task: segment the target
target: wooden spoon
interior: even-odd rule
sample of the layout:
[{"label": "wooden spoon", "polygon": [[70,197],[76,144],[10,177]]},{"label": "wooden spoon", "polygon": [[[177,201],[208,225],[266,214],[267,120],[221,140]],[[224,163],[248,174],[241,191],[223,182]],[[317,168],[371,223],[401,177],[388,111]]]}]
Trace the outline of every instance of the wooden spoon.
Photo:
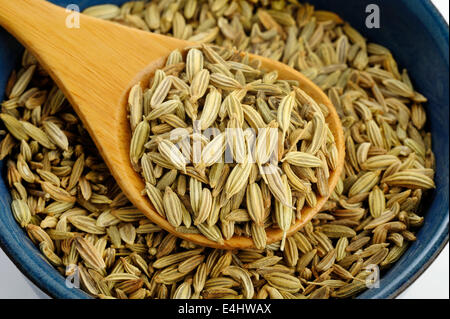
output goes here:
[{"label": "wooden spoon", "polygon": [[[81,119],[118,184],[128,199],[154,223],[177,236],[201,245],[225,249],[244,248],[254,247],[251,238],[235,236],[221,245],[208,239],[202,235],[180,233],[155,211],[149,200],[140,194],[145,185],[140,176],[132,169],[129,158],[130,132],[126,108],[128,94],[131,87],[140,81],[145,86],[156,69],[163,66],[167,57],[172,50],[185,48],[192,43],[127,27],[81,14],[79,28],[69,28],[65,23],[71,13],[63,8],[41,0],[0,0],[0,24],[13,35],[31,52],[50,75],[68,99]],[[342,171],[344,160],[344,139],[340,120],[332,104],[324,93],[308,79],[298,72],[281,63],[269,59],[251,55],[251,59],[260,59],[265,70],[278,70],[279,78],[296,80],[300,83],[300,87],[316,101],[329,107],[329,115],[326,120],[335,138],[339,156],[337,170],[330,172],[329,185],[331,194]],[[312,218],[320,209],[326,201],[328,197],[318,197],[316,207],[303,209],[301,218],[289,230],[288,235],[294,233]],[[280,229],[270,227],[267,231],[267,244],[281,240],[283,233]]]}]

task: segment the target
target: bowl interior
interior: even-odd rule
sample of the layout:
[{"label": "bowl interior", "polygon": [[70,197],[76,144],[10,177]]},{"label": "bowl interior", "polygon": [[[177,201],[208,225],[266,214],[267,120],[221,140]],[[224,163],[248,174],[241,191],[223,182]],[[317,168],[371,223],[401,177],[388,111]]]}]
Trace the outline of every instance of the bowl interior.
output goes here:
[{"label": "bowl interior", "polygon": [[[401,68],[407,69],[417,91],[425,95],[430,100],[426,105],[428,121],[428,129],[433,135],[433,148],[436,158],[436,190],[431,193],[424,204],[425,222],[417,235],[417,239],[397,263],[382,276],[379,288],[366,290],[357,298],[390,298],[395,296],[411,283],[429,264],[435,257],[448,239],[449,149],[449,80],[448,27],[437,11],[428,0],[416,1],[400,0],[396,1],[382,0],[375,1],[379,7],[381,21],[379,30],[366,28],[365,21],[367,16],[366,7],[374,1],[368,0],[314,0],[308,1],[319,9],[333,11],[337,13],[371,41],[385,46],[392,51]],[[10,210],[10,196],[3,179],[0,177],[0,245],[18,267],[25,274],[38,286],[51,296],[59,298],[90,298],[87,294],[80,290],[67,288],[64,277],[57,272],[43,257],[14,219]],[[20,60],[23,48],[8,34],[0,28],[0,92],[3,92],[10,73]],[[81,10],[89,6],[106,3],[122,4],[125,0],[51,0],[57,4],[63,6],[76,3]],[[0,162],[0,169],[4,173],[4,162]]]},{"label": "bowl interior", "polygon": [[423,203],[423,210],[426,220],[417,235],[417,241],[412,244],[401,258],[382,277],[380,281],[380,288],[369,289],[360,295],[359,298],[388,298],[396,296],[421,274],[434,259],[448,240],[449,210],[449,171],[448,167],[449,151],[449,42],[448,26],[429,0],[417,1],[400,0],[396,1],[382,0],[376,2],[380,10],[380,29],[370,29],[366,27],[366,7],[374,1],[359,0],[351,1],[340,0],[336,1],[317,0],[310,2],[320,9],[334,11],[371,41],[385,46],[391,50],[401,69],[406,68],[417,91],[426,96],[429,101],[425,106],[427,113],[427,130],[432,133],[433,151],[436,157],[436,173],[435,177],[436,189]]}]

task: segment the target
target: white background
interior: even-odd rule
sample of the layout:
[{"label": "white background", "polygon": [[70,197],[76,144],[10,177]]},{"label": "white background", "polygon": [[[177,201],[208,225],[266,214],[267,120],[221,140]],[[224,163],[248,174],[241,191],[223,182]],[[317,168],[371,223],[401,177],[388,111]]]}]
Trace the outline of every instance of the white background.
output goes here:
[{"label": "white background", "polygon": [[[449,299],[449,246],[448,243],[444,250],[426,271],[405,291],[397,298],[404,299],[429,299],[433,298],[445,299]],[[50,298],[42,292],[27,279],[22,274],[8,258],[0,248],[0,283],[0,298],[23,298],[25,299]],[[443,15],[447,22],[449,21],[449,0],[431,0]]]}]

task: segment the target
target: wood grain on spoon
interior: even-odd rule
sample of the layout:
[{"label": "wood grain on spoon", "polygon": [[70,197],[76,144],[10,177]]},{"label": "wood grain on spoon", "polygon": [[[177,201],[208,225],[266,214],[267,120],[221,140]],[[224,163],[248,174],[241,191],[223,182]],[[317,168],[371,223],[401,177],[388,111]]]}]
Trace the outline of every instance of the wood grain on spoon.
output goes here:
[{"label": "wood grain on spoon", "polygon": [[[130,132],[126,110],[127,96],[131,87],[140,81],[145,85],[155,70],[163,66],[166,58],[172,50],[185,48],[193,43],[125,27],[118,24],[80,15],[80,28],[70,28],[66,26],[66,20],[69,14],[65,9],[42,0],[0,0],[0,24],[19,40],[38,60],[47,71],[68,99],[81,119],[118,184],[129,200],[153,222],[177,236],[201,245],[225,249],[254,247],[251,238],[234,236],[221,245],[208,239],[202,235],[178,233],[163,217],[156,213],[149,200],[141,195],[144,184],[142,178],[132,169],[129,158]],[[338,168],[330,173],[329,184],[330,194],[334,188],[342,171],[344,160],[344,142],[341,124],[335,109],[324,93],[308,79],[293,69],[281,63],[250,54],[251,58],[262,60],[262,68],[269,70],[277,70],[280,79],[299,80],[300,87],[317,102],[326,105],[329,109],[329,115],[326,120],[334,136],[338,152]],[[326,201],[328,197],[318,197],[316,207],[303,209],[301,218],[291,228],[288,235],[297,231],[317,213]],[[267,232],[267,244],[281,240],[283,233],[280,229],[270,228]]]}]

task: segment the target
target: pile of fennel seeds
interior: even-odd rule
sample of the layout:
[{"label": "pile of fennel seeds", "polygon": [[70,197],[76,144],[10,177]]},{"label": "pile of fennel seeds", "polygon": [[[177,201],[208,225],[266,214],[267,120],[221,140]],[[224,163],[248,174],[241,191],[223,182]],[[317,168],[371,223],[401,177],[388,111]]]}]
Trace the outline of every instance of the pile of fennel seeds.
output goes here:
[{"label": "pile of fennel seeds", "polygon": [[[21,67],[12,74],[6,90],[6,100],[2,103],[1,118],[5,125],[0,150],[0,158],[5,160],[7,182],[13,199],[12,210],[16,218],[49,261],[63,275],[71,275],[75,266],[79,267],[82,290],[100,298],[347,298],[366,290],[367,265],[377,265],[383,270],[396,262],[415,239],[415,232],[424,222],[420,205],[426,190],[433,187],[434,165],[430,134],[425,131],[426,116],[423,104],[427,100],[414,90],[406,70],[400,70],[389,49],[368,41],[333,13],[315,10],[311,5],[288,3],[284,1],[190,1],[174,1],[128,2],[119,8],[113,5],[90,8],[87,13],[138,28],[194,40],[212,42],[280,60],[303,72],[326,92],[339,112],[346,135],[346,165],[340,182],[321,212],[301,230],[287,239],[284,251],[280,251],[280,243],[268,245],[265,249],[228,251],[198,247],[162,231],[133,208],[117,187],[80,121],[61,93],[29,54],[25,53]],[[31,123],[44,131],[44,121],[50,117],[63,134],[57,134],[63,147],[67,138],[67,151],[59,150],[36,130],[25,124],[32,136],[24,143],[23,124],[13,120],[6,123],[4,113],[18,120]],[[35,179],[40,173],[57,184],[55,174],[64,190],[71,181],[79,180],[77,186],[62,197],[50,189],[49,184],[27,182]]]},{"label": "pile of fennel seeds", "polygon": [[240,52],[204,45],[187,50],[185,60],[179,50],[171,52],[164,68],[157,70],[148,88],[143,90],[138,83],[131,89],[128,102],[131,132],[130,159],[136,170],[141,173],[146,183],[145,191],[157,212],[180,232],[201,233],[211,240],[221,243],[235,235],[250,236],[257,248],[262,249],[266,246],[265,228],[275,226],[285,231],[280,249],[283,250],[287,231],[300,215],[304,206],[315,207],[318,196],[329,196],[328,180],[330,171],[336,169],[337,151],[333,136],[325,121],[328,111],[326,106],[318,104],[299,88],[296,81],[279,80],[276,71],[268,72],[261,70],[259,60],[250,62],[247,55],[242,56]]}]

